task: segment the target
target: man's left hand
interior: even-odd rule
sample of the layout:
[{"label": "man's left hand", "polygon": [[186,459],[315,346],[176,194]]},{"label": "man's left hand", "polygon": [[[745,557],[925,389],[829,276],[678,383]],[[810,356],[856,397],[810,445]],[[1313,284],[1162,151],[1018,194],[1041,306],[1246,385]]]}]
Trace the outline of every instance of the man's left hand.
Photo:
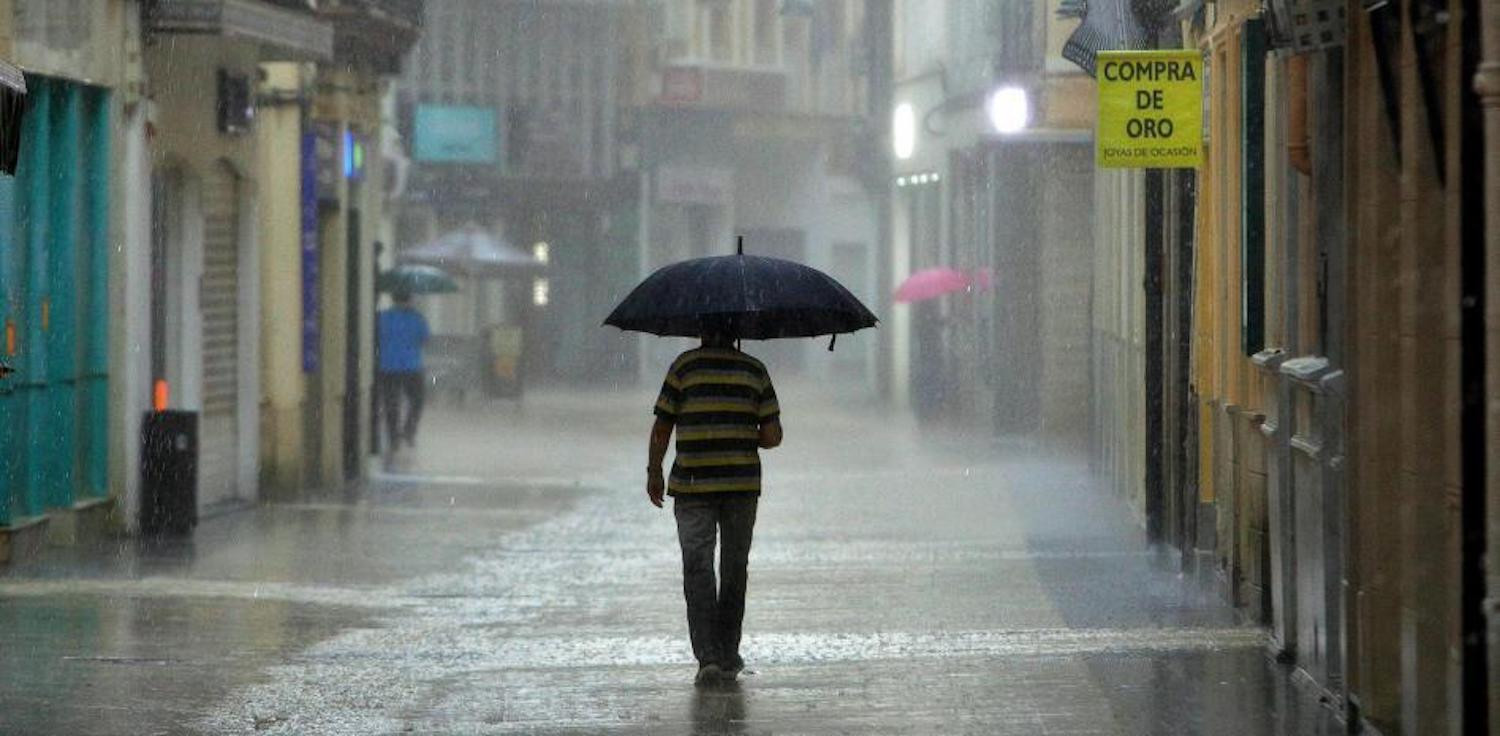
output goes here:
[{"label": "man's left hand", "polygon": [[661,470],[648,470],[647,489],[648,498],[653,505],[658,508],[662,508],[664,495],[665,485]]}]

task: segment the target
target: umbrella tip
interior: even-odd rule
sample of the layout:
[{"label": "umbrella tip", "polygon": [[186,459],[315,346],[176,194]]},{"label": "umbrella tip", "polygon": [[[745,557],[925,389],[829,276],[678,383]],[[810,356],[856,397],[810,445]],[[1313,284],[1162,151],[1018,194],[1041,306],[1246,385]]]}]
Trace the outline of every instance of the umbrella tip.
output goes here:
[{"label": "umbrella tip", "polygon": [[744,255],[744,250],[743,243],[744,237],[743,235],[737,235],[737,255]]}]

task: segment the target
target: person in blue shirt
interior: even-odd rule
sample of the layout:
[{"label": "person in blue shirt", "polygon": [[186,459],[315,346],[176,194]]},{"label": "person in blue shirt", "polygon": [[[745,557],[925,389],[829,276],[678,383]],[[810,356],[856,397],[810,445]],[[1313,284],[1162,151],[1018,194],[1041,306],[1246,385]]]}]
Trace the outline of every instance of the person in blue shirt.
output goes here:
[{"label": "person in blue shirt", "polygon": [[[404,439],[408,446],[413,446],[423,407],[424,379],[422,354],[429,337],[429,327],[424,317],[411,306],[411,293],[397,291],[393,296],[394,306],[379,312],[377,319],[378,391],[389,439],[386,449],[397,450]],[[404,394],[407,403],[405,421],[400,421],[401,398]]]}]

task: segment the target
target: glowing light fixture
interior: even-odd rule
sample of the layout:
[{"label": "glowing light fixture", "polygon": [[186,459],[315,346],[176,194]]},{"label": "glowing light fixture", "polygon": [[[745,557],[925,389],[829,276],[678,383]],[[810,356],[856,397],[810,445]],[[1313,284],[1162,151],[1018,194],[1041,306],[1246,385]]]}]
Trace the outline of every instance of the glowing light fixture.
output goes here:
[{"label": "glowing light fixture", "polygon": [[1017,87],[1002,87],[992,92],[986,103],[986,112],[995,131],[1001,134],[1013,134],[1023,130],[1030,124],[1030,108],[1028,95],[1025,90]]},{"label": "glowing light fixture", "polygon": [[533,253],[535,260],[543,264],[549,263],[550,253],[550,247],[548,243],[544,241],[533,244]]},{"label": "glowing light fixture", "polygon": [[911,104],[903,102],[896,106],[893,114],[892,127],[892,143],[895,156],[901,160],[910,159],[914,152],[916,141],[916,126],[915,111]]},{"label": "glowing light fixture", "polygon": [[550,284],[548,279],[543,277],[533,279],[533,304],[536,306],[548,306],[550,299]]}]

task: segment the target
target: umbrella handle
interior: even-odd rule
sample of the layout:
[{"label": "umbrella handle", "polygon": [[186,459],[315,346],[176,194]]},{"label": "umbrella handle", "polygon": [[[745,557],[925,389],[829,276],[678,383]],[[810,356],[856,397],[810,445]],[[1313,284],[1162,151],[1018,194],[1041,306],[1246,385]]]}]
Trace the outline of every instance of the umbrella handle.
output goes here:
[{"label": "umbrella handle", "polygon": [[837,337],[837,333],[835,333],[830,336],[830,342],[828,348],[828,352],[833,352],[835,347]]}]

